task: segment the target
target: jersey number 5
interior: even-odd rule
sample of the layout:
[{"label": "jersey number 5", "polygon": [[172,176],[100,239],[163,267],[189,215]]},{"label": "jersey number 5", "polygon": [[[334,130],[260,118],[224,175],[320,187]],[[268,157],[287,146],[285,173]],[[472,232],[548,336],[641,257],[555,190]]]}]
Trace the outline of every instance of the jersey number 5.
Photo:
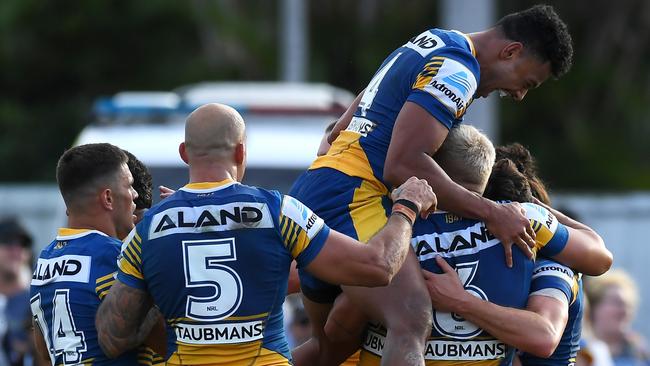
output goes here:
[{"label": "jersey number 5", "polygon": [[243,293],[242,282],[239,276],[232,268],[218,263],[236,261],[235,238],[204,240],[189,240],[183,241],[183,254],[185,282],[187,288],[213,288],[212,295],[208,296],[195,296],[189,295],[186,302],[186,316],[191,319],[207,321],[213,321],[220,320],[229,316],[237,310],[241,303]]}]

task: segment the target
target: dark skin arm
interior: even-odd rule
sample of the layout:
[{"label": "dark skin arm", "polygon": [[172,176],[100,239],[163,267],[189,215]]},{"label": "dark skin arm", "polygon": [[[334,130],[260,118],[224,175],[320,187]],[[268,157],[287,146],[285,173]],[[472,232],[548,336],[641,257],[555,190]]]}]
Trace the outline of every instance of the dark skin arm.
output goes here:
[{"label": "dark skin arm", "polygon": [[330,133],[328,139],[328,143],[331,145],[338,136],[341,131],[345,130],[348,126],[356,110],[363,95],[364,91],[362,91],[354,100],[343,115],[339,119]]},{"label": "dark skin arm", "polygon": [[32,333],[36,353],[35,357],[36,365],[40,366],[47,365],[51,365],[50,355],[41,330],[37,323],[33,322]]},{"label": "dark skin arm", "polygon": [[517,244],[529,257],[533,256],[530,248],[535,246],[534,233],[522,207],[518,203],[498,204],[469,191],[451,180],[447,174],[432,157],[442,144],[448,135],[448,129],[424,109],[415,103],[406,102],[400,112],[394,126],[384,168],[384,180],[392,186],[397,186],[413,175],[426,180],[437,194],[440,208],[468,218],[480,219],[486,223],[488,230],[503,243],[506,251],[506,260],[509,266],[513,265],[511,244]]},{"label": "dark skin arm", "polygon": [[592,229],[586,225],[569,217],[534,198],[534,203],[538,204],[548,209],[557,219],[562,224],[566,226],[569,231],[569,240],[565,248],[559,253],[553,257],[553,259],[587,275],[596,276],[602,275],[611,267],[613,260],[612,254],[606,247],[602,238]]},{"label": "dark skin arm", "polygon": [[152,310],[152,300],[148,293],[142,290],[130,287],[117,280],[100,306],[97,313],[95,323],[97,329],[99,344],[105,354],[111,358],[117,357],[124,352],[140,345],[149,334],[154,325],[161,319],[160,313],[156,309]]}]

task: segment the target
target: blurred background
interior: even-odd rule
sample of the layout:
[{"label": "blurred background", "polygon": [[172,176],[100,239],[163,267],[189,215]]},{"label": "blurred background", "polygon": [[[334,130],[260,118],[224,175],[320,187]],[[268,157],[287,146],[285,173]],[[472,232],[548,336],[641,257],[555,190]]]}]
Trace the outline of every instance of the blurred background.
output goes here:
[{"label": "blurred background", "polygon": [[[133,152],[152,169],[155,183],[178,188],[186,177],[175,150],[182,137],[182,117],[200,101],[225,101],[235,105],[250,123],[249,143],[259,149],[251,156],[253,167],[247,182],[286,191],[294,177],[312,161],[323,129],[340,114],[355,95],[364,88],[386,55],[415,35],[432,27],[451,28],[466,32],[483,30],[507,13],[525,9],[537,2],[526,0],[345,0],[311,1],[302,0],[84,1],[3,0],[0,4],[0,136],[0,216],[15,216],[33,238],[33,254],[50,241],[57,227],[65,224],[64,207],[55,184],[55,165],[62,151],[76,143],[107,140]],[[601,233],[615,258],[614,266],[629,272],[640,288],[639,312],[632,327],[646,337],[650,336],[650,294],[646,267],[650,256],[646,232],[650,227],[650,109],[650,2],[642,0],[619,0],[615,6],[608,0],[548,1],[566,22],[574,40],[574,68],[562,80],[548,82],[529,93],[521,104],[494,96],[475,102],[464,120],[485,130],[496,143],[521,142],[538,158],[540,174],[550,186],[555,205],[570,212]],[[235,97],[227,91],[239,89],[251,91]],[[259,82],[292,82],[291,86]]]}]

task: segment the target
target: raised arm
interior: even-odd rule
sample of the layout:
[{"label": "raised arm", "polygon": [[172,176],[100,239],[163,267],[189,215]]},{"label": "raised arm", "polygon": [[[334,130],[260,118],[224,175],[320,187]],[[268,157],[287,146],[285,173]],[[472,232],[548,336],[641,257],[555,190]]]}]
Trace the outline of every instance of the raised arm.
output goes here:
[{"label": "raised arm", "polygon": [[444,273],[434,274],[427,271],[423,271],[434,309],[445,312],[453,312],[465,318],[500,340],[521,350],[539,357],[548,357],[552,354],[559,343],[568,318],[568,301],[562,301],[554,297],[542,296],[530,296],[526,310],[500,306],[481,299],[464,290],[457,274],[441,256],[435,259]]},{"label": "raised arm", "polygon": [[95,321],[100,346],[105,354],[110,358],[114,358],[126,351],[141,345],[153,327],[160,319],[160,313],[152,308],[152,301],[147,292],[125,285],[118,279],[111,288],[109,293],[103,301],[98,310]]},{"label": "raised arm", "polygon": [[397,117],[387,155],[384,170],[384,180],[393,186],[397,186],[412,176],[427,180],[437,194],[441,208],[468,218],[480,219],[486,223],[488,230],[506,245],[506,260],[510,266],[512,259],[510,245],[514,243],[530,256],[532,255],[529,248],[534,246],[534,233],[519,204],[497,204],[469,191],[451,180],[447,174],[432,157],[446,139],[448,132],[448,128],[418,104],[411,102],[406,102]]},{"label": "raised arm", "polygon": [[[409,250],[413,223],[417,214],[420,213],[424,216],[435,209],[436,203],[436,197],[431,188],[424,180],[419,180],[413,177],[393,192],[393,199],[396,203],[386,225],[373,237],[365,244],[332,230],[320,252],[305,269],[328,283],[336,284],[373,287],[387,285],[402,265]],[[415,207],[406,208],[397,201],[403,202],[408,206],[410,201]]]}]

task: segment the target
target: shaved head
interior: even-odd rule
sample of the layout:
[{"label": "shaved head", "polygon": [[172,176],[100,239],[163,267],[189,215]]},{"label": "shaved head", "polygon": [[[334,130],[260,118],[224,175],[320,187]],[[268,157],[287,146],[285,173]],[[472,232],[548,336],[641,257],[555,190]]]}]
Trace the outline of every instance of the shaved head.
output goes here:
[{"label": "shaved head", "polygon": [[243,119],[239,113],[233,108],[222,104],[213,103],[201,106],[191,113],[187,119],[185,127],[185,144],[188,156],[196,158],[204,157],[213,158],[225,157],[232,153],[234,148],[244,140],[245,127]]}]

